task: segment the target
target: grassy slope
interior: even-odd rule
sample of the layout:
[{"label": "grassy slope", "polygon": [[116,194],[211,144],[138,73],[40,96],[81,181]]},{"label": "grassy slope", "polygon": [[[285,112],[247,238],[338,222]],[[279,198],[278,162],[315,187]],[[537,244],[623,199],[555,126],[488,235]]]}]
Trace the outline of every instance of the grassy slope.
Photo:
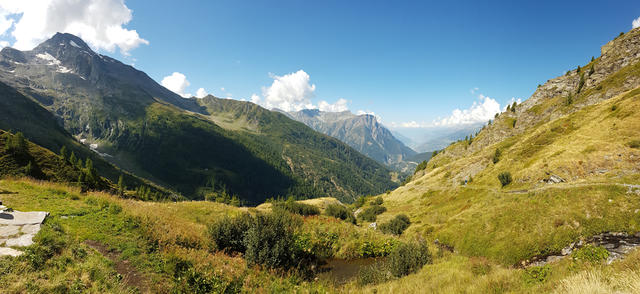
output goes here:
[{"label": "grassy slope", "polygon": [[296,180],[302,183],[303,193],[312,193],[306,196],[331,196],[350,203],[359,195],[376,194],[392,188],[397,185],[390,180],[390,171],[382,165],[356,151],[338,140],[314,131],[302,123],[293,120],[280,113],[270,111],[252,103],[212,97],[206,97],[198,102],[206,107],[210,114],[207,118],[232,131],[231,135],[236,141],[240,142],[255,153],[269,147],[277,152],[268,161],[280,164],[278,168],[284,173],[291,173]]},{"label": "grassy slope", "polygon": [[[58,152],[62,146],[66,146],[69,152],[73,151],[78,158],[82,159],[91,158],[100,175],[105,177],[115,183],[120,175],[124,176],[125,184],[132,187],[146,185],[150,185],[139,178],[122,171],[106,161],[96,154],[78,142],[67,132],[63,128],[59,126],[57,119],[50,113],[39,105],[7,85],[0,83],[0,129],[7,131],[17,132],[19,131],[23,133],[27,139],[41,146],[54,152]],[[154,186],[154,190],[168,192]]]},{"label": "grassy slope", "polygon": [[[181,282],[174,279],[178,262],[192,263],[192,273],[219,286],[240,285],[243,291],[254,292],[289,292],[297,290],[331,292],[331,285],[323,281],[307,282],[288,275],[282,275],[254,268],[247,268],[243,258],[226,255],[212,250],[205,226],[223,215],[234,215],[244,212],[255,212],[255,209],[240,208],[209,202],[154,203],[123,199],[103,193],[80,194],[77,189],[49,182],[38,182],[31,180],[0,180],[0,195],[4,204],[16,210],[25,211],[39,210],[51,213],[36,239],[36,243],[43,243],[43,237],[54,235],[56,240],[65,242],[62,250],[46,261],[44,265],[34,269],[30,267],[31,257],[14,259],[7,257],[0,260],[0,287],[10,293],[68,291],[79,289],[90,292],[105,292],[114,293],[129,292],[133,286],[156,293],[167,293],[178,290]],[[361,249],[369,244],[387,244],[394,241],[391,237],[325,216],[305,217],[299,233],[305,235],[310,242],[332,241],[331,255],[336,258],[357,258]],[[144,277],[138,283],[131,285],[120,279],[117,270],[122,262],[129,264]],[[96,241],[118,257],[110,260],[87,245],[86,240]],[[89,252],[85,258],[77,255],[79,248]]]},{"label": "grassy slope", "polygon": [[[631,142],[640,140],[640,88],[622,92],[618,91],[628,77],[637,75],[640,63],[635,63],[624,68],[575,97],[572,105],[566,106],[564,97],[555,97],[541,101],[527,112],[544,117],[524,132],[511,132],[515,115],[506,112],[477,137],[509,133],[503,141],[476,149],[464,141],[453,144],[431,160],[424,171],[418,172],[408,184],[384,196],[387,212],[379,216],[379,221],[385,221],[400,213],[407,213],[413,222],[405,238],[423,236],[452,246],[456,253],[444,256],[415,275],[366,289],[384,292],[467,292],[471,293],[504,292],[558,292],[583,293],[587,289],[596,293],[619,291],[636,292],[640,283],[637,262],[640,254],[637,250],[625,260],[609,265],[577,265],[569,259],[550,265],[551,275],[543,282],[527,282],[527,272],[513,266],[536,256],[557,253],[570,243],[606,231],[635,233],[640,231],[640,203],[624,184],[640,184],[640,152]],[[587,97],[617,91],[621,94],[590,106],[578,105]],[[513,182],[502,189],[496,175],[504,171],[512,172]],[[568,183],[549,185],[539,182],[553,174],[563,177]],[[499,163],[493,164],[492,159],[496,148],[502,151]],[[477,272],[478,263],[489,264],[490,272]],[[460,181],[472,177],[474,181],[463,187]]]}]

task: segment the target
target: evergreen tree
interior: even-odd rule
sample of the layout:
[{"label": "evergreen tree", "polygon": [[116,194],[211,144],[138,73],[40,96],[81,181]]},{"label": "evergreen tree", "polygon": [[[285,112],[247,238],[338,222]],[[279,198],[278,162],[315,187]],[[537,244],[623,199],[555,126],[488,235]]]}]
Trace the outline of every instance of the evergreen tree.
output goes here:
[{"label": "evergreen tree", "polygon": [[75,166],[77,163],[77,158],[74,152],[75,151],[71,151],[71,153],[69,157],[69,162],[73,165]]},{"label": "evergreen tree", "polygon": [[60,150],[60,156],[61,156],[63,160],[67,161],[68,160],[67,153],[67,149],[65,145],[64,144]]},{"label": "evergreen tree", "polygon": [[123,177],[124,176],[120,175],[118,181],[118,195],[122,197],[123,195],[124,197],[125,185],[124,187]]},{"label": "evergreen tree", "polygon": [[34,170],[35,170],[33,165],[31,160],[30,160],[25,168],[25,174],[28,176],[33,176]]}]

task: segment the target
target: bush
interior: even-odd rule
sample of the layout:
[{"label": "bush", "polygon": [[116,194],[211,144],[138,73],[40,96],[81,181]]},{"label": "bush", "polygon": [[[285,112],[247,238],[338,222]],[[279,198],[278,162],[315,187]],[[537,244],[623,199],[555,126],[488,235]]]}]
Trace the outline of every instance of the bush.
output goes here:
[{"label": "bush", "polygon": [[405,215],[404,214],[400,214],[388,222],[381,225],[380,226],[380,230],[385,233],[388,234],[400,235],[409,227],[411,223],[409,218]]},{"label": "bush", "polygon": [[355,223],[355,217],[354,217],[352,212],[346,207],[342,205],[338,204],[329,204],[325,210],[325,214],[328,216],[334,217],[342,220],[346,220],[352,223]]},{"label": "bush", "polygon": [[292,199],[290,199],[286,201],[281,201],[272,203],[274,209],[282,209],[288,212],[304,216],[317,215],[321,213],[318,207],[311,205],[297,202]]},{"label": "bush", "polygon": [[382,205],[383,203],[383,199],[382,197],[378,197],[371,201],[372,206],[373,205]]},{"label": "bush", "polygon": [[388,264],[383,262],[379,262],[371,265],[365,266],[360,269],[358,273],[357,280],[357,284],[361,286],[372,284],[378,284],[382,283],[391,279],[391,275],[388,268]]},{"label": "bush", "polygon": [[389,269],[392,275],[396,277],[402,277],[416,272],[422,268],[425,264],[430,263],[432,259],[426,242],[421,242],[417,243],[411,243],[401,244],[395,248],[395,249],[390,255],[388,259],[389,265]]},{"label": "bush", "polygon": [[246,249],[244,242],[244,235],[249,229],[253,222],[253,217],[247,213],[234,218],[226,216],[213,223],[208,226],[208,232],[217,249],[230,253],[233,252],[245,253]]},{"label": "bush", "polygon": [[612,105],[611,107],[611,111],[613,111],[617,110],[617,105]]},{"label": "bush", "polygon": [[501,153],[500,149],[496,149],[492,159],[494,164],[495,164],[500,161],[499,160],[501,155]]},{"label": "bush", "polygon": [[605,260],[609,257],[609,253],[604,247],[600,246],[595,246],[588,244],[577,250],[572,253],[573,260],[586,262],[595,263],[601,262]]},{"label": "bush", "polygon": [[525,269],[524,274],[524,279],[526,283],[531,284],[538,283],[542,283],[546,281],[550,275],[551,273],[551,269],[549,265],[546,265],[542,266],[535,266]]},{"label": "bush", "polygon": [[628,143],[628,146],[631,148],[639,149],[640,147],[640,140],[633,140]]},{"label": "bush", "polygon": [[509,185],[512,181],[512,177],[510,173],[511,172],[503,172],[498,175],[498,178],[502,186],[503,187]]},{"label": "bush", "polygon": [[256,265],[261,265],[270,268],[279,268],[284,269],[297,268],[307,260],[307,255],[295,245],[295,239],[294,230],[299,224],[292,215],[277,211],[269,214],[259,214],[254,217],[251,226],[246,232],[243,241],[246,249],[244,258],[249,266]]},{"label": "bush", "polygon": [[378,215],[386,211],[386,208],[382,206],[378,205],[373,205],[367,208],[359,214],[358,213],[358,218],[365,221],[371,222],[375,222],[377,218],[377,214]]},{"label": "bush", "polygon": [[567,106],[568,106],[572,104],[573,102],[573,98],[572,94],[570,94],[566,97],[565,104]]},{"label": "bush", "polygon": [[364,196],[359,196],[354,203],[354,205],[356,208],[360,208],[361,207],[366,203],[366,197]]}]

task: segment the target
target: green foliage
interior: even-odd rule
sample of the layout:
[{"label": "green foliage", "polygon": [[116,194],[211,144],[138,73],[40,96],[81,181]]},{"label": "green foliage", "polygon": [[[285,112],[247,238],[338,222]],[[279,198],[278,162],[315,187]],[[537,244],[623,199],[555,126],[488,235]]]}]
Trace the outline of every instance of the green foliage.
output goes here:
[{"label": "green foliage", "polygon": [[392,240],[387,240],[383,242],[367,241],[363,242],[358,249],[358,256],[362,258],[381,257],[390,255],[393,251],[398,245],[398,242],[394,239],[390,239]]},{"label": "green foliage", "polygon": [[380,225],[379,227],[381,231],[387,234],[401,235],[411,224],[410,219],[404,214],[400,214],[388,222]]},{"label": "green foliage", "polygon": [[325,212],[326,215],[350,222],[354,224],[356,220],[353,214],[346,206],[339,204],[331,204],[326,207]]},{"label": "green foliage", "polygon": [[502,186],[503,187],[509,185],[512,181],[512,177],[510,172],[501,172],[498,176],[498,178]]},{"label": "green foliage", "polygon": [[427,245],[423,240],[422,242],[412,243],[403,243],[396,247],[389,256],[388,261],[391,274],[396,277],[402,277],[418,271],[426,264],[431,262],[432,258]]},{"label": "green foliage", "polygon": [[47,261],[55,255],[60,253],[65,247],[67,242],[64,237],[62,229],[58,223],[49,223],[43,226],[42,231],[38,233],[34,239],[34,244],[25,249],[25,254],[20,257],[28,262],[29,265],[34,269],[38,269],[43,267]]},{"label": "green foliage", "polygon": [[512,105],[511,106],[511,112],[514,112],[515,114],[517,104],[518,103],[514,101]]},{"label": "green foliage", "polygon": [[498,163],[500,159],[501,154],[501,150],[498,148],[497,148],[494,153],[492,160],[494,164]]},{"label": "green foliage", "polygon": [[292,198],[290,198],[286,201],[277,201],[272,203],[274,209],[281,209],[288,212],[304,216],[316,215],[320,214],[320,210],[318,207],[311,205],[297,202]]},{"label": "green foliage", "polygon": [[374,264],[362,267],[359,271],[357,277],[357,285],[363,286],[373,284],[379,284],[387,281],[392,278],[391,274],[388,268],[388,264],[384,262],[379,262]]},{"label": "green foliage", "polygon": [[631,141],[630,141],[626,144],[631,148],[640,149],[640,140],[633,140]]},{"label": "green foliage", "polygon": [[596,263],[605,261],[609,257],[610,253],[602,246],[596,246],[588,244],[576,250],[572,254],[572,258],[576,261],[580,261],[592,263]]},{"label": "green foliage", "polygon": [[565,105],[568,106],[572,104],[573,104],[573,96],[570,92],[569,94],[566,98],[565,101]]},{"label": "green foliage", "polygon": [[374,198],[371,202],[371,205],[382,205],[384,201],[382,197],[378,197]]},{"label": "green foliage", "polygon": [[5,145],[5,152],[9,153],[25,155],[29,153],[28,148],[27,141],[24,136],[21,132],[17,132],[16,134],[12,135],[8,133],[7,134]]},{"label": "green foliage", "polygon": [[61,156],[63,160],[67,161],[68,159],[68,151],[66,145],[63,145],[60,150],[60,156]]},{"label": "green foliage", "polygon": [[375,222],[377,218],[377,214],[378,215],[386,211],[386,208],[382,206],[378,205],[372,205],[363,210],[362,212],[358,214],[358,219],[365,221],[371,222]]},{"label": "green foliage", "polygon": [[591,76],[595,71],[593,64],[590,68],[589,72],[588,73],[589,76]]},{"label": "green foliage", "polygon": [[363,206],[366,202],[367,197],[363,196],[359,196],[354,203],[354,207],[359,208]]},{"label": "green foliage", "polygon": [[579,65],[577,68],[577,73],[580,73],[581,72],[581,68]]},{"label": "green foliage", "polygon": [[611,111],[616,111],[617,109],[617,104],[616,106],[615,104],[611,106]]},{"label": "green foliage", "polygon": [[584,74],[583,72],[580,76],[579,85],[578,83],[577,93],[580,93],[583,87],[584,87],[585,81]]},{"label": "green foliage", "polygon": [[414,174],[419,171],[423,170],[427,167],[428,161],[429,160],[424,160],[426,161],[423,161],[419,164],[417,165],[415,170],[414,173]]},{"label": "green foliage", "polygon": [[275,211],[269,214],[259,214],[255,216],[249,229],[247,230],[243,240],[246,249],[244,257],[249,266],[256,265],[260,265],[269,268],[291,269],[296,268],[302,263],[306,261],[306,254],[296,245],[295,228],[300,224],[298,220],[291,215],[287,213]]},{"label": "green foliage", "polygon": [[530,284],[540,283],[544,283],[548,279],[551,274],[551,268],[548,264],[543,266],[533,266],[528,268],[524,270],[523,276],[525,283]]},{"label": "green foliage", "polygon": [[248,212],[236,217],[230,217],[226,216],[208,225],[208,234],[218,250],[230,253],[236,252],[243,253],[246,251],[246,247],[244,243],[244,238],[245,234],[254,223],[254,219]]},{"label": "green foliage", "polygon": [[124,184],[124,180],[122,175],[120,175],[119,179],[118,177],[117,190],[118,188],[117,192],[120,197],[124,196],[124,191],[125,193],[126,188]]}]

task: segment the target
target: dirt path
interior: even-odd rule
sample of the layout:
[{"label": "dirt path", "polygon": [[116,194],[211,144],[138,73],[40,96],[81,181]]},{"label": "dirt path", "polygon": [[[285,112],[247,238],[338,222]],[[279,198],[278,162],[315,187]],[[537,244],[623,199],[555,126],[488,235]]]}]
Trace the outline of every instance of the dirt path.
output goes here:
[{"label": "dirt path", "polygon": [[594,183],[566,183],[550,184],[546,184],[542,186],[529,189],[511,190],[503,190],[492,188],[488,188],[492,191],[498,193],[521,194],[525,194],[531,192],[540,191],[550,189],[567,189],[581,187],[597,186],[606,185],[612,185],[629,188],[634,189],[632,190],[640,189],[640,185],[636,185],[619,183],[603,183],[598,182]]},{"label": "dirt path", "polygon": [[91,240],[85,240],[85,244],[99,252],[113,262],[116,272],[122,276],[122,283],[129,287],[136,288],[142,293],[150,293],[147,278],[130,264],[128,260],[121,260],[119,253],[110,250],[103,244],[99,242]]}]

